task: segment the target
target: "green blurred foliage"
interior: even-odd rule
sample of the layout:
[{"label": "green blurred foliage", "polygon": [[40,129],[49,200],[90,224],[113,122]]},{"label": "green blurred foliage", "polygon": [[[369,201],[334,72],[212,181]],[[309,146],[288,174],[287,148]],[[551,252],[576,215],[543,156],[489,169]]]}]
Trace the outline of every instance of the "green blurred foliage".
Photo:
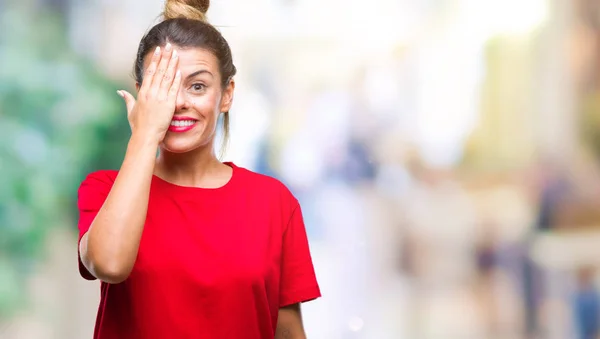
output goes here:
[{"label": "green blurred foliage", "polygon": [[114,93],[119,86],[108,79],[89,62],[75,55],[69,48],[64,18],[50,10],[15,4],[0,11],[0,112],[0,225],[0,318],[9,316],[27,303],[24,280],[43,256],[45,239],[53,228],[62,227],[76,228],[76,197],[78,186],[87,173],[98,168],[119,168],[129,131],[122,99]]}]

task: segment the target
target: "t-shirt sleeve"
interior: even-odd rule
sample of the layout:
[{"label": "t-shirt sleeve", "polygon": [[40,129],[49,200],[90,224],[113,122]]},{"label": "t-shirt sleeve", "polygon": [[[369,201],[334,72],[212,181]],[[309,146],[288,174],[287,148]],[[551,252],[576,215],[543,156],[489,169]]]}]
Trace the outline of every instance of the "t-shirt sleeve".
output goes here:
[{"label": "t-shirt sleeve", "polygon": [[280,307],[302,302],[306,302],[321,297],[321,292],[316,277],[311,255],[306,231],[300,206],[297,204],[286,228],[283,235],[281,279],[280,286]]},{"label": "t-shirt sleeve", "polygon": [[79,244],[82,238],[89,229],[93,221],[108,195],[112,186],[114,179],[106,172],[102,171],[89,174],[81,184],[78,191],[78,208],[79,214],[78,227],[79,231],[78,244],[78,251],[79,271],[81,276],[87,280],[94,280],[96,279],[86,268],[82,263],[79,251]]}]

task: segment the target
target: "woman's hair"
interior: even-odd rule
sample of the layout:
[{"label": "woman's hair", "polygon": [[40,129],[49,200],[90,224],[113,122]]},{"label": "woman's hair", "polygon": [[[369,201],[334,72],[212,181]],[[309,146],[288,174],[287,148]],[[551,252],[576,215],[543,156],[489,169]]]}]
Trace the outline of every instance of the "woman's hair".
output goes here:
[{"label": "woman's hair", "polygon": [[[168,42],[180,48],[201,48],[214,54],[218,61],[222,87],[224,90],[236,73],[236,68],[233,63],[231,50],[227,42],[218,30],[206,21],[206,13],[210,4],[210,0],[167,0],[163,14],[163,21],[153,27],[142,39],[139,45],[134,70],[134,76],[137,83],[141,84],[143,79],[145,57],[158,46],[165,46]],[[229,112],[223,112],[223,149],[226,145],[229,137]]]}]

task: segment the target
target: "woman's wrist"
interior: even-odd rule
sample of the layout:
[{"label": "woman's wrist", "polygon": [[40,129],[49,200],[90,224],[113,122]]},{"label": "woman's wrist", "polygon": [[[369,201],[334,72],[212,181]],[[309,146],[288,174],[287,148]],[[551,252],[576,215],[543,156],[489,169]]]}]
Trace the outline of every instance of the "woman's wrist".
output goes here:
[{"label": "woman's wrist", "polygon": [[130,139],[129,144],[132,145],[139,147],[148,147],[157,149],[160,142],[159,138],[157,135],[153,135],[146,133],[133,133]]}]

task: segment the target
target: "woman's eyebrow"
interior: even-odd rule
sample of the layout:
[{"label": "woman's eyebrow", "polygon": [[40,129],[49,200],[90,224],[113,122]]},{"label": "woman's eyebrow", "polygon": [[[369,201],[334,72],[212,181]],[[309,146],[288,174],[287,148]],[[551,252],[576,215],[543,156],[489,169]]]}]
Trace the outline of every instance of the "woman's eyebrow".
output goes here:
[{"label": "woman's eyebrow", "polygon": [[213,77],[213,75],[210,71],[203,69],[204,70],[199,70],[195,72],[194,72],[187,76],[187,79],[189,79],[201,74],[206,73]]}]

